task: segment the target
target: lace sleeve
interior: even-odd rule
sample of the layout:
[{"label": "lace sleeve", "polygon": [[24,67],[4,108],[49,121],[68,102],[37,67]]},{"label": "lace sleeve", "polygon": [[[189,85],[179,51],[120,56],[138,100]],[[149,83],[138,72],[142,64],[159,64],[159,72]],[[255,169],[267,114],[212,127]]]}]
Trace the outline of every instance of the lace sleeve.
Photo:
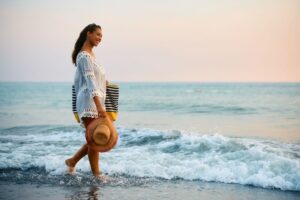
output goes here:
[{"label": "lace sleeve", "polygon": [[93,96],[98,96],[103,97],[103,94],[98,87],[96,81],[96,79],[93,68],[93,64],[91,60],[92,59],[87,56],[83,56],[80,60],[79,63],[78,67],[79,67],[86,81],[88,90],[91,98],[95,97]]}]

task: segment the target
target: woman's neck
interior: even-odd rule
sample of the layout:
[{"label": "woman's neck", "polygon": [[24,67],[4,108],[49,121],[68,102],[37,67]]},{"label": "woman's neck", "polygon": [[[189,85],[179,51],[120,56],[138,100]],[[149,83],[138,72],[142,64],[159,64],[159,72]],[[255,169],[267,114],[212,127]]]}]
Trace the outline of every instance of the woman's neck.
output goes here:
[{"label": "woman's neck", "polygon": [[92,49],[93,47],[90,43],[86,42],[85,42],[82,47],[81,50],[87,51],[88,52],[92,54]]}]

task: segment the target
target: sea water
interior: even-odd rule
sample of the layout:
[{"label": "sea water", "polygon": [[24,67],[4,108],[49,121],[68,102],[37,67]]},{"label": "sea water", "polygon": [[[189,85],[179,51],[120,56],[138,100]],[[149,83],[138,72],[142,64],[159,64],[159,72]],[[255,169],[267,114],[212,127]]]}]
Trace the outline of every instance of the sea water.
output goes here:
[{"label": "sea water", "polygon": [[[108,152],[100,154],[100,170],[112,178],[112,184],[117,185],[135,186],[148,183],[159,183],[165,181],[194,181],[235,184],[270,189],[300,192],[300,83],[149,83],[117,82],[120,88],[118,117],[115,123],[120,138],[115,148]],[[85,143],[84,130],[74,119],[71,104],[71,83],[1,82],[0,90],[0,181],[23,183],[41,183],[68,186],[89,185],[94,184],[87,156],[77,164],[75,178],[67,175],[64,160],[72,155]]]}]

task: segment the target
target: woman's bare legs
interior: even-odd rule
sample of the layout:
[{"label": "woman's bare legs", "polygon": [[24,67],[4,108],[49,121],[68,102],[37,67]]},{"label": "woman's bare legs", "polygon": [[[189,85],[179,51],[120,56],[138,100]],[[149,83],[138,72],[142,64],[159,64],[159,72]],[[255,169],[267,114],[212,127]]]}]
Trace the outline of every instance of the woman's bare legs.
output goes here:
[{"label": "woman's bare legs", "polygon": [[88,148],[87,144],[84,144],[75,154],[74,156],[66,160],[65,159],[65,163],[68,167],[69,172],[72,176],[74,174],[75,170],[75,166],[80,159],[84,157],[84,156],[88,154]]},{"label": "woman's bare legs", "polygon": [[[86,144],[84,144],[75,154],[74,156],[66,160],[65,159],[65,163],[68,167],[69,172],[72,176],[73,175],[75,171],[75,167],[78,161],[86,155],[88,154],[88,145]],[[87,118],[83,118],[84,125],[87,131],[88,126],[92,120],[93,119]]]},{"label": "woman's bare legs", "polygon": [[99,176],[99,152],[95,151],[90,148],[88,148],[88,156],[90,164],[91,169],[94,176]]},{"label": "woman's bare legs", "polygon": [[[88,154],[90,165],[93,175],[102,180],[107,180],[105,176],[101,175],[99,175],[99,152],[92,150],[94,149],[89,148],[87,144],[84,144],[76,153],[73,157],[66,160],[65,162],[69,169],[70,174],[73,175],[75,170],[75,166],[78,161],[86,155]],[[86,128],[86,135],[88,132],[92,132],[95,128],[97,124],[95,123],[90,123],[95,119],[91,118],[86,118],[88,119],[84,119],[84,123]]]},{"label": "woman's bare legs", "polygon": [[75,170],[75,166],[79,160],[88,154],[88,156],[92,172],[94,176],[101,178],[102,181],[104,177],[101,175],[99,175],[99,159],[100,153],[89,148],[87,144],[84,144],[76,153],[73,157],[66,160],[65,161],[65,162],[69,169],[70,174],[73,175],[74,175]]},{"label": "woman's bare legs", "polygon": [[106,176],[102,174],[100,174],[99,169],[99,161],[100,153],[96,151],[95,152],[92,148],[88,148],[88,156],[90,164],[91,169],[94,176],[99,179],[105,182],[108,180]]},{"label": "woman's bare legs", "polygon": [[[94,176],[99,179],[105,182],[108,180],[106,176],[102,174],[100,174],[99,169],[99,162],[100,152],[96,151],[89,147],[87,152],[90,164],[91,169]],[[97,125],[97,122],[93,120],[95,120],[96,119],[92,119],[88,121],[87,129],[86,130],[86,134],[91,134],[93,132]]]}]

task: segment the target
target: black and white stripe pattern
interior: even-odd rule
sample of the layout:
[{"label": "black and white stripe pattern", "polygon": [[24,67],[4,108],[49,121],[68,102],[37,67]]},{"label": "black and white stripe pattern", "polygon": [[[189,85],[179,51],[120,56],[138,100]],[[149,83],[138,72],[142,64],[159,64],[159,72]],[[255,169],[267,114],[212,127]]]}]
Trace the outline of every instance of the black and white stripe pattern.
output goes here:
[{"label": "black and white stripe pattern", "polygon": [[72,109],[73,113],[77,112],[76,103],[76,98],[75,87],[73,83],[72,88]]},{"label": "black and white stripe pattern", "polygon": [[118,103],[119,93],[119,89],[118,85],[113,84],[111,85],[107,85],[106,90],[106,97],[105,102],[106,112],[118,112]]},{"label": "black and white stripe pattern", "polygon": [[[110,84],[112,85],[107,85],[106,90],[106,97],[105,102],[106,112],[118,112],[118,108],[119,90],[119,86],[114,84]],[[74,113],[77,112],[76,103],[76,96],[75,87],[76,86],[72,85],[72,110]]]}]

